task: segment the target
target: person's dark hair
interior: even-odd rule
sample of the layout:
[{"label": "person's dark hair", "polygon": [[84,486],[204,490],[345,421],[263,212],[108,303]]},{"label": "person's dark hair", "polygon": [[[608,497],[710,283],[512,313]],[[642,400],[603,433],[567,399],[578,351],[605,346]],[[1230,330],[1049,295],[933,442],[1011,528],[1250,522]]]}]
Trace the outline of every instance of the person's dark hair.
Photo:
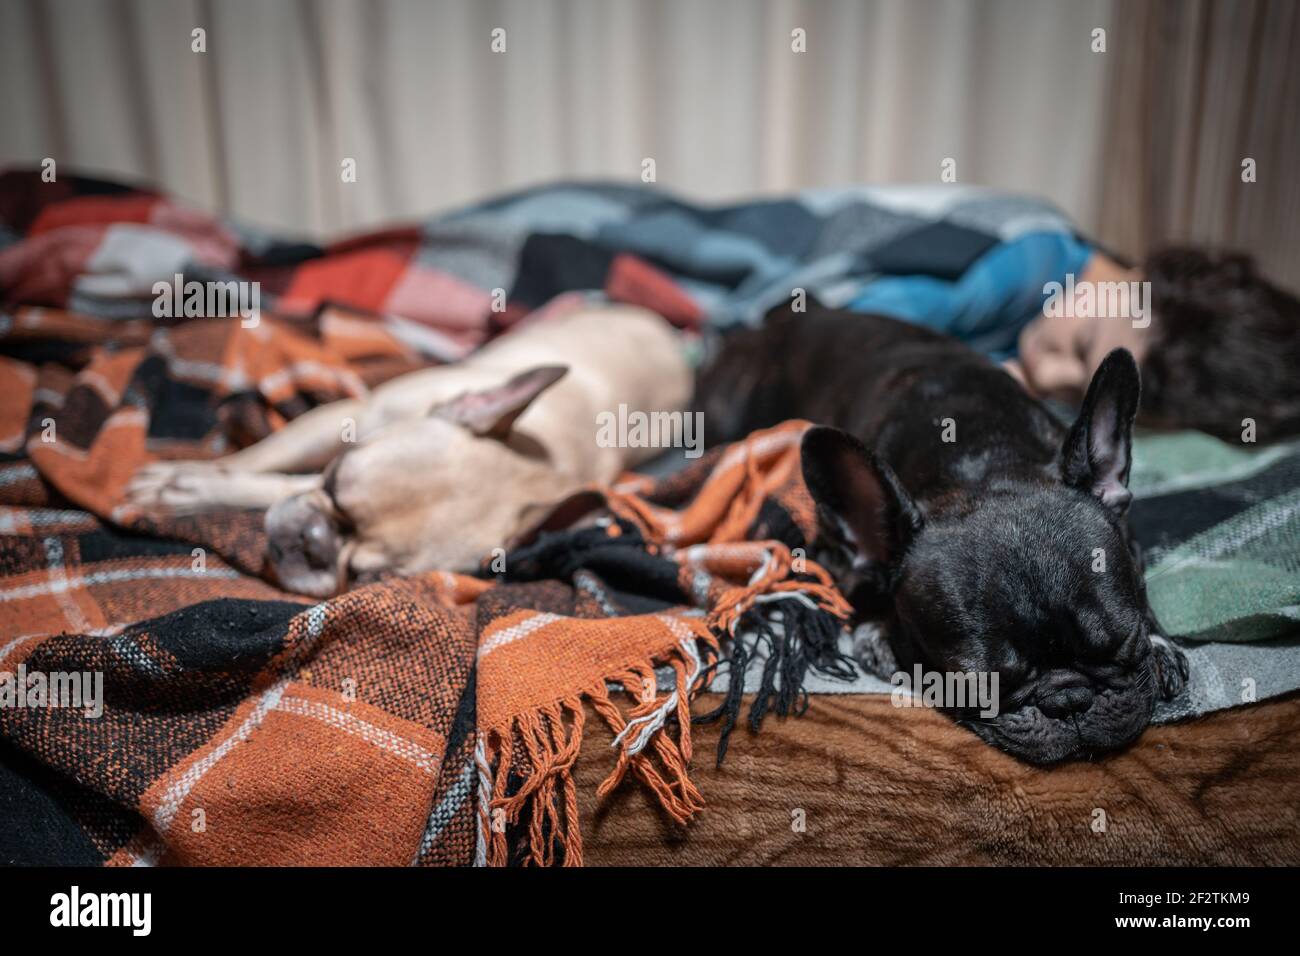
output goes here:
[{"label": "person's dark hair", "polygon": [[1300,299],[1278,288],[1257,273],[1248,255],[1210,253],[1194,248],[1166,248],[1153,253],[1145,262],[1145,276],[1151,283],[1151,304],[1157,336],[1141,368],[1143,416],[1155,423],[1200,429],[1228,440],[1241,441],[1244,419],[1254,419],[1260,442],[1300,433]]}]

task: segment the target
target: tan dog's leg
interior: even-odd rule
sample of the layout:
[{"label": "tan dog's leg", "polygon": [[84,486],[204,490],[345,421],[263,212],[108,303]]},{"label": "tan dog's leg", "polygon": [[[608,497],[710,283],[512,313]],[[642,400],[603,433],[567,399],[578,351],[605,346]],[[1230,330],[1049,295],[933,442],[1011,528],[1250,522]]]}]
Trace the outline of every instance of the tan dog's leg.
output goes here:
[{"label": "tan dog's leg", "polygon": [[345,444],[345,431],[351,422],[352,435],[364,404],[361,400],[343,400],[309,411],[255,445],[214,461],[166,461],[147,464],[135,472],[125,492],[125,502],[150,511],[177,514],[198,514],[206,511],[241,508],[268,508],[278,500],[320,485],[320,474],[285,474],[297,472],[318,472],[336,456]]},{"label": "tan dog's leg", "polygon": [[136,473],[127,489],[127,501],[148,511],[163,511],[172,515],[190,515],[230,509],[266,509],[282,499],[320,487],[322,479],[320,475],[294,475],[229,471],[213,463],[201,462],[172,462],[147,466]]}]

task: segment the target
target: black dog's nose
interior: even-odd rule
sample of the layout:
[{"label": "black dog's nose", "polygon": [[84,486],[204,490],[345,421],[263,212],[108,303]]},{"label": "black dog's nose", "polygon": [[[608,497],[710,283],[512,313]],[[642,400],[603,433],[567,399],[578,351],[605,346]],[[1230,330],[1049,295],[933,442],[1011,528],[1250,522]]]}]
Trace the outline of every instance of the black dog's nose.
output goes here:
[{"label": "black dog's nose", "polygon": [[1092,704],[1094,696],[1092,690],[1083,686],[1073,686],[1057,690],[1038,701],[1038,707],[1047,717],[1060,718],[1084,711]]},{"label": "black dog's nose", "polygon": [[315,511],[307,520],[302,529],[303,552],[308,565],[313,569],[321,570],[333,567],[339,551],[338,535],[326,516]]}]

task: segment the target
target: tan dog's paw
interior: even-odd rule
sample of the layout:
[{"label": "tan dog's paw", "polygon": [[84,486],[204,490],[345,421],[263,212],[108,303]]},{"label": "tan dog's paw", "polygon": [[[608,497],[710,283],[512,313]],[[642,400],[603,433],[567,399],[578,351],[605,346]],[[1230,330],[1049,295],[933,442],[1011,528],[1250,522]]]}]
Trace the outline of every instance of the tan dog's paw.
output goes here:
[{"label": "tan dog's paw", "polygon": [[132,477],[124,493],[124,501],[145,511],[175,515],[191,515],[210,510],[220,502],[222,489],[231,480],[228,471],[222,467],[208,462],[183,461],[179,462],[156,462],[140,467]]}]

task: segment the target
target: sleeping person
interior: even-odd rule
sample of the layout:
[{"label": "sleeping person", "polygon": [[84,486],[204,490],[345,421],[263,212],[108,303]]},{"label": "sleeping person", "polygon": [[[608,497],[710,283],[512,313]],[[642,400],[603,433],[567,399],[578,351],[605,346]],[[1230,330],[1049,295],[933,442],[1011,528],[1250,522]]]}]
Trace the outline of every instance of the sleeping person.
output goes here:
[{"label": "sleeping person", "polygon": [[[1083,237],[1053,206],[1025,197],[1006,197],[1000,204],[986,199],[962,209],[979,208],[979,234],[959,215],[943,214],[921,234],[882,244],[870,253],[871,273],[842,305],[849,310],[901,319],[953,335],[996,359],[1032,393],[1077,404],[1102,359],[1115,347],[1127,347],[1139,361],[1143,391],[1142,420],[1149,424],[1196,428],[1229,440],[1239,440],[1250,421],[1254,438],[1263,442],[1300,432],[1300,299],[1260,276],[1249,257],[1188,247],[1159,249],[1138,266],[1128,266]],[[898,194],[925,195],[934,187],[871,187],[872,198],[891,205]]]},{"label": "sleeping person", "polygon": [[1198,429],[1235,442],[1248,433],[1262,442],[1300,433],[1300,300],[1259,275],[1248,257],[1189,248],[1167,248],[1150,255],[1140,268],[1127,269],[1101,252],[1093,253],[1084,269],[1085,280],[1097,283],[1130,280],[1149,282],[1149,328],[1136,328],[1133,323],[1102,316],[1080,318],[1061,313],[1036,315],[1019,334],[1019,357],[1005,365],[1033,393],[1077,401],[1103,357],[1114,347],[1126,346],[1139,361],[1142,385],[1142,416],[1145,423]]}]

